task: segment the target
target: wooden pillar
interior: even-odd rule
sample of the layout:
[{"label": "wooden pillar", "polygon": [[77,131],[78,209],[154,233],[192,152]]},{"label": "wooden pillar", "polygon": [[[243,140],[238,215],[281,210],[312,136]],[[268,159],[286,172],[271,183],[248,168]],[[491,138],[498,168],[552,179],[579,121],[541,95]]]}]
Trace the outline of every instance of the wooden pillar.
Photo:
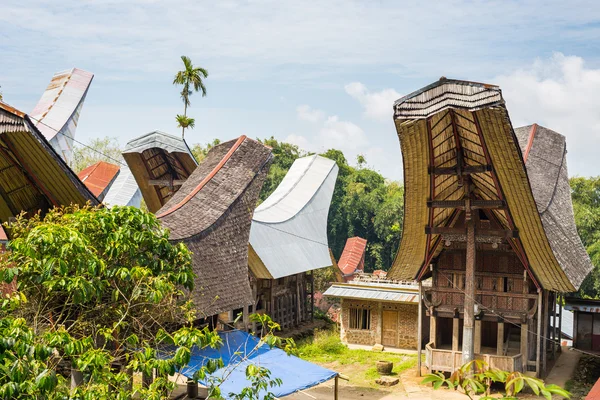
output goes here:
[{"label": "wooden pillar", "polygon": [[522,357],[522,363],[523,373],[527,372],[528,363],[529,359],[529,350],[528,346],[529,342],[529,337],[528,333],[529,333],[528,327],[529,327],[528,323],[521,323],[520,342],[520,350]]},{"label": "wooden pillar", "polygon": [[311,299],[310,311],[311,317],[311,323],[314,319],[314,271],[311,271],[310,277],[311,293],[310,297]]},{"label": "wooden pillar", "polygon": [[549,318],[549,291],[545,289],[543,298],[544,302],[543,307],[543,338],[542,345],[543,343],[542,350],[542,367],[543,375],[540,375],[540,377],[544,377],[547,365],[548,341],[548,328],[550,319]]},{"label": "wooden pillar", "polygon": [[562,294],[559,298],[559,303],[558,301],[559,307],[559,315],[558,328],[558,332],[559,350],[562,351],[562,347],[561,349],[562,343],[562,316],[563,300],[563,296]]},{"label": "wooden pillar", "polygon": [[536,346],[536,375],[538,378],[542,376],[541,373],[541,353],[542,349],[541,342],[542,326],[542,322],[543,318],[542,313],[543,296],[542,289],[538,289],[537,325]]},{"label": "wooden pillar", "polygon": [[498,321],[497,338],[497,354],[498,356],[502,356],[504,351],[504,322],[500,321]]},{"label": "wooden pillar", "polygon": [[453,320],[452,341],[452,351],[459,351],[459,334],[460,336],[459,329],[459,323],[460,319],[458,317],[454,317]]},{"label": "wooden pillar", "polygon": [[465,278],[464,313],[463,339],[462,348],[462,363],[466,364],[474,359],[474,326],[475,322],[474,317],[475,293],[475,272],[476,260],[475,237],[475,224],[471,214],[470,203],[470,199],[467,199],[465,204],[467,229],[466,269]]},{"label": "wooden pillar", "polygon": [[437,322],[434,309],[431,306],[430,311],[430,341],[435,349],[437,346]]},{"label": "wooden pillar", "polygon": [[418,319],[417,324],[418,328],[417,337],[417,352],[418,356],[417,365],[417,376],[421,376],[421,368],[422,360],[421,362],[422,354],[422,311],[423,307],[422,300],[422,283],[420,280],[418,286],[419,287],[418,304]]},{"label": "wooden pillar", "polygon": [[300,273],[296,275],[296,325],[299,325],[301,321],[302,323],[301,314],[301,307],[300,286],[300,281],[302,274],[303,273]]},{"label": "wooden pillar", "polygon": [[555,360],[556,358],[556,346],[557,334],[556,336],[557,324],[556,312],[557,302],[557,294],[553,292],[552,303],[552,328],[551,333],[552,331],[551,337],[552,335],[552,359]]},{"label": "wooden pillar", "polygon": [[339,318],[340,334],[340,338],[342,342],[342,343],[346,343],[345,332],[345,324],[349,323],[349,321],[344,320],[344,315],[345,311],[344,300],[342,297],[340,300],[340,311]]},{"label": "wooden pillar", "polygon": [[377,311],[378,321],[375,328],[375,342],[378,346],[382,344],[382,335],[383,313],[383,303],[379,301]]},{"label": "wooden pillar", "polygon": [[480,320],[475,320],[474,331],[474,354],[480,354],[481,352],[481,329],[482,321]]}]

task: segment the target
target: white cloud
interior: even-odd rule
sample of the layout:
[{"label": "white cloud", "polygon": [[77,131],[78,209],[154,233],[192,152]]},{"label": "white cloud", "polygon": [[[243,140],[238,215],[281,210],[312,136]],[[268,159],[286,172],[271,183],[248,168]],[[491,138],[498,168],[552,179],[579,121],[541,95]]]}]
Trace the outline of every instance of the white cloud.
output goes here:
[{"label": "white cloud", "polygon": [[600,70],[586,67],[584,59],[576,56],[566,56],[561,53],[555,53],[552,57],[545,59],[538,59],[529,66],[516,70],[510,74],[497,77],[494,82],[501,86],[514,127],[537,123],[567,136],[569,170],[571,175],[600,175],[600,161],[597,156],[597,150],[600,146]]},{"label": "white cloud", "polygon": [[322,145],[327,148],[339,148],[348,150],[355,152],[368,144],[368,140],[363,130],[357,125],[348,121],[340,121],[337,116],[329,116],[320,131],[319,136]]},{"label": "white cloud", "polygon": [[293,134],[289,134],[283,141],[286,142],[296,145],[301,149],[304,150],[310,150],[312,147],[311,143],[305,136]]},{"label": "white cloud", "polygon": [[366,86],[359,82],[353,82],[345,85],[345,92],[355,99],[360,102],[364,109],[364,114],[369,118],[381,121],[391,121],[392,115],[392,106],[395,100],[396,100],[402,96],[393,89],[387,89],[377,92],[370,92]]},{"label": "white cloud", "polygon": [[298,118],[301,120],[307,121],[315,123],[321,121],[325,116],[324,112],[320,110],[314,109],[307,105],[301,105],[296,108]]}]

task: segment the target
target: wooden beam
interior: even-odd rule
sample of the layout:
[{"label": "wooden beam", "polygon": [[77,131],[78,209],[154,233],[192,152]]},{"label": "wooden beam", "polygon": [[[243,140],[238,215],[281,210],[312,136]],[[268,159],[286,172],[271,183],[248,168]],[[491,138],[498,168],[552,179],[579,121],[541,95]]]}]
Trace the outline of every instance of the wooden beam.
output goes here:
[{"label": "wooden beam", "polygon": [[173,179],[175,180],[163,179],[150,179],[152,180],[148,180],[148,184],[154,186],[180,186],[184,184],[186,180],[181,180]]},{"label": "wooden beam", "polygon": [[[509,238],[518,238],[519,236],[517,230],[486,229],[485,229],[476,229],[475,237],[481,236],[482,237],[496,237],[508,239]],[[463,227],[437,227],[425,226],[425,234],[455,235],[467,235],[467,229]]]},{"label": "wooden beam", "polygon": [[542,289],[538,289],[538,302],[537,307],[538,305],[537,316],[537,325],[536,348],[536,377],[541,378],[542,375],[541,370],[541,354],[542,348],[541,344],[542,324],[543,317],[542,312],[543,296]]},{"label": "wooden beam", "polygon": [[[465,209],[465,200],[435,200],[433,201],[427,201],[427,207],[439,208]],[[472,200],[471,205],[471,209],[502,209],[506,207],[505,201],[501,200]]]},{"label": "wooden beam", "polygon": [[492,165],[480,165],[472,166],[468,165],[460,167],[459,166],[447,167],[438,167],[430,166],[428,169],[428,173],[434,175],[453,175],[464,176],[468,175],[488,172],[492,171]]}]

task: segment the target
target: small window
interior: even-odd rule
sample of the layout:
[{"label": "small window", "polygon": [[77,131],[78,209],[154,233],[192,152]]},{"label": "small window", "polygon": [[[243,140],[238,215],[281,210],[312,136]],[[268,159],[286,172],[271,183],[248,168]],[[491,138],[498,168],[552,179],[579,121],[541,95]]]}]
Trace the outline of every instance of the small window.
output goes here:
[{"label": "small window", "polygon": [[366,309],[350,308],[350,329],[370,330],[370,310]]}]

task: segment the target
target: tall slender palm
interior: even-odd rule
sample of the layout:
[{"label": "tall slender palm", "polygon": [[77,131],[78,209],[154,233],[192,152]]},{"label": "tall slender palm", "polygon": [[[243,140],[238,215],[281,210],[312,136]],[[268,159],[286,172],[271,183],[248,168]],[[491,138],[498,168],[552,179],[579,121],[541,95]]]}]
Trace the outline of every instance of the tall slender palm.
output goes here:
[{"label": "tall slender palm", "polygon": [[[185,56],[181,56],[184,65],[184,69],[176,73],[173,82],[174,85],[182,85],[181,98],[184,103],[184,112],[183,117],[187,118],[187,108],[190,104],[189,97],[195,92],[201,92],[203,97],[205,97],[207,93],[203,80],[208,77],[208,72],[206,69],[199,67],[194,67],[189,57]],[[193,125],[179,124],[182,128],[182,139],[184,136],[185,130],[187,126],[193,128]]]}]

